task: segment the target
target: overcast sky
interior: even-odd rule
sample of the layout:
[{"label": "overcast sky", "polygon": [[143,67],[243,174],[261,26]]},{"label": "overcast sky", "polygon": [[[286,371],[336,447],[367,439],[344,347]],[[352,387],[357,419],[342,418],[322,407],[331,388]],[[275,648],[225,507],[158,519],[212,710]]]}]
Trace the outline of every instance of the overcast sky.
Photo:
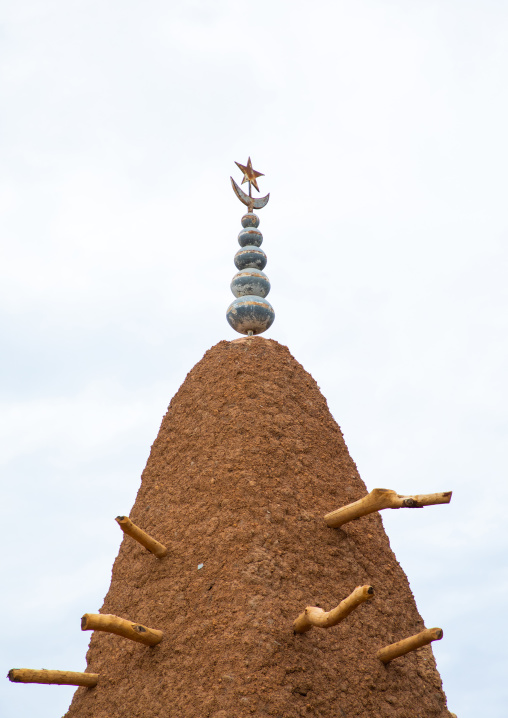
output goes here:
[{"label": "overcast sky", "polygon": [[[0,293],[2,386],[0,428],[3,498],[1,676],[14,667],[84,670],[89,634],[80,632],[80,615],[100,609],[122,535],[113,517],[130,511],[150,449],[169,401],[191,368],[211,345],[236,336],[225,320],[242,207],[231,190],[229,175],[242,179],[234,164],[252,158],[262,193],[271,192],[270,203],[260,213],[276,320],[266,335],[286,345],[319,383],[368,488],[387,487],[406,494],[453,490],[452,504],[415,511],[388,511],[382,515],[393,549],[407,574],[425,625],[443,627],[444,639],[433,646],[451,709],[461,718],[505,718],[507,701],[506,606],[508,595],[506,508],[507,351],[508,5],[505,0],[339,0],[289,1],[181,0],[4,0],[0,14],[0,212],[1,220]],[[67,710],[74,688],[13,684],[0,680],[0,712],[3,718],[59,718]]]}]

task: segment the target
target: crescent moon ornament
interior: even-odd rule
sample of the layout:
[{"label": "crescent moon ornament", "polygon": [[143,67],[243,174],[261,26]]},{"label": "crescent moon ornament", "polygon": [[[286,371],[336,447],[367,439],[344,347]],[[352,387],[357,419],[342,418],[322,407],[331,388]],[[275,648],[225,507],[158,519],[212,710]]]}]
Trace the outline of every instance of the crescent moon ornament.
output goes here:
[{"label": "crescent moon ornament", "polygon": [[232,187],[239,200],[249,208],[249,212],[251,212],[255,209],[260,209],[266,206],[269,200],[270,194],[268,193],[265,197],[255,198],[246,194],[241,189],[231,176]]}]

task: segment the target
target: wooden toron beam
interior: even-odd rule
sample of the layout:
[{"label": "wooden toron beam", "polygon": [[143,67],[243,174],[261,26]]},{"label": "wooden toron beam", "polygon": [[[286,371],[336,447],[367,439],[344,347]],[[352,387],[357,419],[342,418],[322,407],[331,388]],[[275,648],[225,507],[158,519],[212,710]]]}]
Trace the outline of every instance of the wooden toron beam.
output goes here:
[{"label": "wooden toron beam", "polygon": [[112,633],[146,645],[153,646],[158,644],[163,639],[163,632],[158,630],[149,628],[111,614],[84,614],[81,620],[81,630],[97,630]]},{"label": "wooden toron beam", "polygon": [[327,628],[334,626],[343,620],[356,608],[362,603],[372,598],[374,594],[374,590],[372,586],[365,585],[358,587],[345,599],[335,608],[327,612],[321,608],[308,606],[303,613],[298,616],[293,625],[293,629],[295,633],[303,633],[309,631],[313,626]]},{"label": "wooden toron beam", "polygon": [[40,669],[42,670],[24,669],[11,669],[8,674],[8,677],[11,682],[65,685],[71,685],[89,687],[94,687],[97,683],[99,678],[99,674],[78,672]]},{"label": "wooden toron beam", "polygon": [[380,510],[388,508],[394,509],[405,508],[422,508],[429,505],[446,504],[450,502],[452,495],[452,491],[440,493],[407,496],[398,495],[395,491],[381,488],[375,488],[364,498],[325,515],[325,521],[329,527],[337,528],[350,521]]},{"label": "wooden toron beam", "polygon": [[390,645],[379,650],[376,655],[385,664],[398,657],[406,654],[423,646],[427,645],[436,640],[441,640],[443,636],[443,630],[439,628],[426,629],[419,633]]},{"label": "wooden toron beam", "polygon": [[133,523],[128,517],[123,516],[119,516],[115,519],[124,533],[128,535],[137,541],[158,558],[162,558],[167,555],[168,550],[165,546],[154,539],[148,534]]}]

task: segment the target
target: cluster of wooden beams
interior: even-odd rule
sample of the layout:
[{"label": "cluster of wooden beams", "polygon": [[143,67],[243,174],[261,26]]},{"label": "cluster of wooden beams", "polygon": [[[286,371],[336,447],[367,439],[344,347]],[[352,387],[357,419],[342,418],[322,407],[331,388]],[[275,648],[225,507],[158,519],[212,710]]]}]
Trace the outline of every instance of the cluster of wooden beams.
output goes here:
[{"label": "cluster of wooden beams", "polygon": [[[453,492],[405,496],[399,495],[393,490],[376,488],[363,498],[329,513],[324,517],[328,527],[337,528],[350,521],[383,509],[416,508],[432,505],[449,503]],[[293,621],[294,634],[303,634],[314,627],[329,628],[341,622],[354,610],[374,596],[373,586],[366,585],[358,587],[337,606],[329,611],[310,605]],[[163,638],[163,632],[110,614],[84,614],[81,620],[81,629],[109,632],[148,646],[156,646]],[[11,669],[7,675],[11,682],[71,685],[90,687],[96,686],[99,679],[98,674],[53,670]],[[380,649],[376,655],[384,664],[443,637],[442,628],[431,628]],[[160,559],[167,555],[168,549],[125,516],[117,516],[116,520],[122,531]]]},{"label": "cluster of wooden beams", "polygon": [[[307,606],[293,623],[293,630],[295,634],[302,634],[308,631],[313,627],[329,628],[336,625],[342,621],[354,610],[363,603],[374,596],[373,586],[365,585],[357,588],[335,608],[327,612],[319,607]],[[385,664],[396,658],[408,653],[443,637],[443,632],[441,628],[431,628],[380,649],[376,655]]]},{"label": "cluster of wooden beams", "polygon": [[[160,643],[163,638],[163,632],[122,618],[111,614],[87,614],[81,618],[81,630],[96,630],[115,634],[128,639],[151,647]],[[8,674],[10,682],[69,685],[73,685],[91,688],[97,685],[99,678],[97,674],[55,670],[11,669]],[[127,516],[117,516],[116,521],[124,533],[134,539],[150,552],[160,559],[167,555],[168,549],[132,522]]]}]

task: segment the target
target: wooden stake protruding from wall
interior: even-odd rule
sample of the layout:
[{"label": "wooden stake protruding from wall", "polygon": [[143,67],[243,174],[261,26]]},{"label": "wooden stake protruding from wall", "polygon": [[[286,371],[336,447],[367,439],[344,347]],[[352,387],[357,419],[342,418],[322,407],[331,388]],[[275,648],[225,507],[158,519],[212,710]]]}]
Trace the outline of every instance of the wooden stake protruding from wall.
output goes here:
[{"label": "wooden stake protruding from wall", "polygon": [[111,614],[84,614],[81,620],[81,630],[97,630],[112,633],[146,645],[153,646],[157,645],[163,638],[163,632],[158,630],[149,628]]},{"label": "wooden stake protruding from wall", "polygon": [[123,516],[119,516],[115,519],[124,533],[128,535],[137,541],[158,558],[162,558],[167,555],[168,550],[165,546],[154,539],[148,534],[133,523],[128,517]]},{"label": "wooden stake protruding from wall", "polygon": [[443,630],[440,628],[429,628],[417,634],[387,646],[379,650],[376,655],[385,664],[398,657],[406,654],[423,646],[427,645],[436,640],[441,640],[443,636]]},{"label": "wooden stake protruding from wall", "polygon": [[99,678],[99,674],[78,672],[40,669],[41,670],[27,669],[11,669],[8,674],[8,677],[11,682],[65,685],[71,685],[89,687],[94,687],[97,683]]},{"label": "wooden stake protruding from wall", "polygon": [[335,608],[327,612],[319,607],[308,606],[303,613],[298,616],[293,625],[293,629],[295,633],[303,633],[309,631],[313,626],[325,628],[328,628],[336,625],[344,619],[356,608],[362,603],[372,598],[374,594],[374,590],[372,586],[365,585],[357,587],[354,591]]},{"label": "wooden stake protruding from wall", "polygon": [[357,501],[325,515],[325,521],[329,527],[336,528],[350,521],[380,510],[388,508],[394,509],[405,508],[422,508],[429,505],[446,504],[450,502],[452,495],[452,491],[439,493],[407,496],[398,495],[395,491],[381,488],[375,488],[365,497]]}]

